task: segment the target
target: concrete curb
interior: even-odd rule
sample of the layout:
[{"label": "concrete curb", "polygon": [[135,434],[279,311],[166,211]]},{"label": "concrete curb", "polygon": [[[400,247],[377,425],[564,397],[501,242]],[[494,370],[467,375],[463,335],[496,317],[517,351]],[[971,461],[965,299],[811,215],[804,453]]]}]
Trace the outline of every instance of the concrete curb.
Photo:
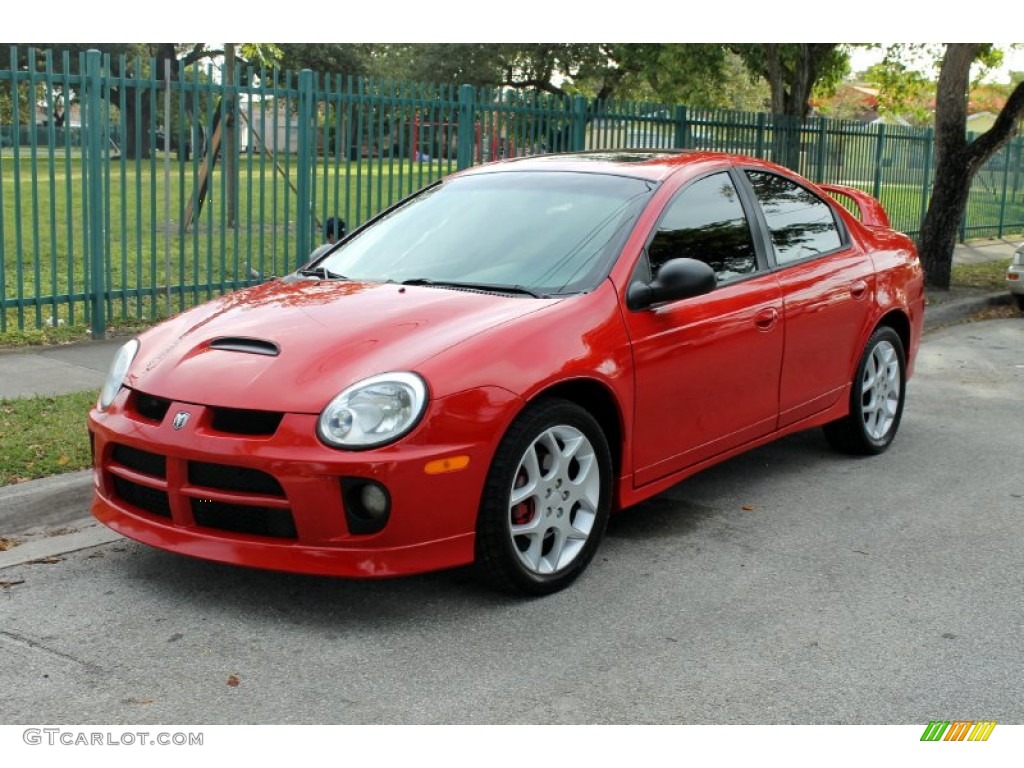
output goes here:
[{"label": "concrete curb", "polygon": [[1012,304],[1012,298],[1008,291],[1000,291],[968,298],[927,306],[925,311],[924,328],[925,333],[929,332],[953,323],[961,322],[976,313],[990,307],[1008,305]]},{"label": "concrete curb", "polygon": [[84,470],[39,479],[0,488],[0,536],[21,535],[35,530],[66,525],[67,521],[81,518],[88,511],[92,490],[92,470]]},{"label": "concrete curb", "polygon": [[25,542],[6,551],[0,552],[0,571],[12,567],[59,556],[123,539],[120,535],[91,518],[75,519],[64,526],[70,530],[66,534],[44,537]]}]

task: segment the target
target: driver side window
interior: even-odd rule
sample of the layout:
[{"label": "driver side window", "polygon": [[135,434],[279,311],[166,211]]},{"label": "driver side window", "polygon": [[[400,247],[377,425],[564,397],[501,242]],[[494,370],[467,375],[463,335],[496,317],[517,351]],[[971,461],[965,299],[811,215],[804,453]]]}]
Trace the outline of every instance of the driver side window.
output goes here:
[{"label": "driver side window", "polygon": [[651,277],[656,277],[661,266],[670,259],[686,257],[703,261],[713,268],[720,283],[757,272],[757,259],[749,225],[736,189],[728,172],[721,172],[700,179],[682,190],[666,209],[658,225],[657,231],[648,248]]}]

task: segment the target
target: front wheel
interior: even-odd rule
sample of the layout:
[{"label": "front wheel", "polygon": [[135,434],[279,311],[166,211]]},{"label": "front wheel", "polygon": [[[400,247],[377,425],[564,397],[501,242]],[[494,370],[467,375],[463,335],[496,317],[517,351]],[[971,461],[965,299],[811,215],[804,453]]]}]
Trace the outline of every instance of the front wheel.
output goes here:
[{"label": "front wheel", "polygon": [[511,426],[496,453],[482,497],[477,528],[476,561],[485,578],[497,587],[536,595],[552,593],[566,587],[582,572],[593,556],[604,533],[611,504],[612,463],[606,437],[594,418],[584,409],[569,401],[549,399],[529,405]]},{"label": "front wheel", "polygon": [[862,455],[879,454],[886,450],[896,435],[903,411],[906,384],[904,347],[899,336],[892,328],[884,326],[877,329],[868,340],[851,386],[850,412],[847,416],[824,426],[825,437],[833,447],[843,452]]}]

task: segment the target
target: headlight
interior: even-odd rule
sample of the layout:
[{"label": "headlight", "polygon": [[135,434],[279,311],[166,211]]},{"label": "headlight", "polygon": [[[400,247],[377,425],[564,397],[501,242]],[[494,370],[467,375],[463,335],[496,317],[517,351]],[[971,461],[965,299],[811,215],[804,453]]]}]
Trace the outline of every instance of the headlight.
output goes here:
[{"label": "headlight", "polygon": [[344,390],[329,403],[321,414],[318,425],[318,434],[324,442],[334,447],[358,449],[378,446],[394,441],[412,429],[422,416],[427,400],[426,384],[418,375],[407,372],[395,372],[378,375],[361,381]]},{"label": "headlight", "polygon": [[99,395],[98,406],[100,410],[105,410],[112,402],[120,390],[127,372],[139,349],[139,341],[132,339],[121,347],[115,356],[110,368],[105,382]]}]

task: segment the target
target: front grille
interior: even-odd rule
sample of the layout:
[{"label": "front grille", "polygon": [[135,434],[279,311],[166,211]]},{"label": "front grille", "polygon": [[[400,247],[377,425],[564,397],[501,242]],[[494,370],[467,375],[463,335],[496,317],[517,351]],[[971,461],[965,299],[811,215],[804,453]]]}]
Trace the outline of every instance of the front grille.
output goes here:
[{"label": "front grille", "polygon": [[198,462],[188,462],[188,480],[192,485],[227,491],[260,494],[281,497],[285,495],[281,485],[273,476],[261,471],[237,466]]},{"label": "front grille", "polygon": [[252,505],[231,504],[214,500],[192,499],[191,504],[193,516],[197,525],[233,532],[281,538],[298,538],[291,510],[269,508]]},{"label": "front grille", "polygon": [[116,495],[125,502],[143,511],[163,517],[170,518],[171,514],[168,494],[164,491],[137,484],[119,477],[114,476],[113,483]]},{"label": "front grille", "polygon": [[251,436],[272,436],[282,421],[283,414],[279,412],[273,412],[225,408],[212,408],[211,429],[221,432]]},{"label": "front grille", "polygon": [[[113,442],[106,454],[105,476],[111,496],[128,508],[167,519],[172,524],[201,527],[224,532],[285,539],[298,539],[296,524],[282,485],[272,474],[256,469],[169,456]],[[186,508],[191,510],[191,519],[187,519]]]},{"label": "front grille", "polygon": [[162,421],[170,407],[172,401],[136,391],[132,395],[128,406],[144,418],[159,423]]},{"label": "front grille", "polygon": [[166,457],[123,445],[115,444],[112,451],[112,459],[123,466],[145,475],[160,478],[166,478]]}]

